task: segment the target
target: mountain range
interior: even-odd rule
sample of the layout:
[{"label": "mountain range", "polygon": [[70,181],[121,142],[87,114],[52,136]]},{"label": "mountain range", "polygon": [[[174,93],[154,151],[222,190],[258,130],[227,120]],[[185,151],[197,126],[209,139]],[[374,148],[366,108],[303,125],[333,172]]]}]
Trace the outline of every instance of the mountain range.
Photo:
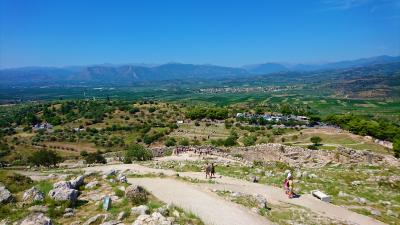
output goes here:
[{"label": "mountain range", "polygon": [[218,79],[244,77],[252,77],[257,75],[270,74],[292,71],[303,72],[325,70],[353,68],[387,63],[400,62],[400,56],[379,56],[375,57],[321,64],[300,64],[287,66],[287,65],[276,63],[268,63],[249,65],[244,66],[240,68],[211,65],[182,64],[178,63],[170,63],[161,65],[145,64],[130,64],[118,65],[108,64],[85,66],[53,67],[26,67],[0,70],[1,86],[26,85],[50,85],[55,84],[59,85],[68,84],[102,84],[127,85],[142,82],[162,81],[171,80],[197,80]]}]

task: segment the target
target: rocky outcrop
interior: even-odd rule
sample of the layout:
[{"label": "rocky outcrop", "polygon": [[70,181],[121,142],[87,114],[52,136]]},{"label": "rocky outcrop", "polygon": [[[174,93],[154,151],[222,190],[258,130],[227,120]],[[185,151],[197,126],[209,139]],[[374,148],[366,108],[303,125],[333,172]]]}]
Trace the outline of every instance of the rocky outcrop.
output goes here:
[{"label": "rocky outcrop", "polygon": [[155,212],[150,215],[140,215],[135,221],[132,225],[170,225],[173,223],[159,213],[157,212]]},{"label": "rocky outcrop", "polygon": [[51,219],[47,217],[42,213],[35,213],[30,215],[23,220],[20,225],[52,225],[52,223]]},{"label": "rocky outcrop", "polygon": [[13,201],[13,197],[11,193],[5,186],[0,183],[0,204],[2,204],[9,203],[9,202]]},{"label": "rocky outcrop", "polygon": [[35,187],[32,187],[24,192],[23,199],[24,202],[30,202],[39,201],[43,201],[45,196],[44,197],[44,193],[40,191],[40,190]]},{"label": "rocky outcrop", "polygon": [[126,188],[125,193],[126,198],[128,198],[132,203],[137,204],[143,203],[147,201],[147,193],[143,187],[136,185],[131,185]]},{"label": "rocky outcrop", "polygon": [[71,189],[73,188],[70,182],[68,181],[60,181],[53,184],[53,186],[54,189],[60,189],[58,188],[67,189]]}]

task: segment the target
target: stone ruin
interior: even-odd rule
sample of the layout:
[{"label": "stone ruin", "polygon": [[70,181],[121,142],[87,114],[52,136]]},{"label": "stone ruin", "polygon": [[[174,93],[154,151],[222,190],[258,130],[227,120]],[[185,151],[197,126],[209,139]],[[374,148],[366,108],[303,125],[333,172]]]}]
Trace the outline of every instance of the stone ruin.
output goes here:
[{"label": "stone ruin", "polygon": [[367,151],[361,151],[343,147],[339,147],[335,150],[311,150],[296,146],[289,146],[272,143],[267,144],[263,144],[247,147],[241,147],[231,148],[231,155],[239,154],[243,155],[243,161],[253,162],[255,160],[268,162],[269,161],[280,161],[295,167],[299,167],[303,166],[310,167],[321,167],[331,163],[352,164],[363,164],[400,166],[400,162],[395,158],[393,156],[380,154]]}]

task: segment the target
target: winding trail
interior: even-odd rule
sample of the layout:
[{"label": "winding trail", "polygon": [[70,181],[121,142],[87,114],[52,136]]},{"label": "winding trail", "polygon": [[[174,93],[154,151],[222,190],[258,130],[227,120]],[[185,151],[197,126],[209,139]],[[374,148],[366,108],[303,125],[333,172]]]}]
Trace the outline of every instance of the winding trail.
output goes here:
[{"label": "winding trail", "polygon": [[[349,224],[370,225],[379,225],[385,224],[370,217],[359,214],[342,207],[320,201],[309,194],[305,194],[296,199],[288,199],[283,190],[273,186],[262,184],[258,184],[229,177],[221,177],[214,180],[217,183],[199,183],[193,184],[169,178],[128,178],[129,182],[142,185],[160,199],[168,203],[174,203],[179,206],[196,214],[207,224],[223,225],[228,224],[271,224],[270,222],[262,218],[258,215],[231,202],[224,200],[210,191],[210,189],[235,191],[250,194],[260,194],[266,197],[269,202],[274,203],[282,202],[301,206],[321,215],[329,218],[342,221]],[[178,173],[172,170],[158,169],[151,168],[135,164],[118,164],[83,168],[87,171],[97,171],[104,172],[112,169],[124,171],[129,169],[139,174],[148,173],[162,173],[168,176],[173,176]],[[202,180],[206,180],[203,173],[197,172],[184,172],[178,174],[182,177],[194,178]],[[255,221],[249,222],[251,217]],[[226,223],[223,221],[230,221]]]},{"label": "winding trail", "polygon": [[272,224],[272,223],[255,213],[237,204],[225,200],[213,193],[205,191],[193,185],[187,184],[173,179],[151,178],[129,178],[128,182],[140,185],[144,187],[158,198],[167,203],[176,205],[188,212],[192,212],[199,216],[205,224],[224,225],[259,225]]}]

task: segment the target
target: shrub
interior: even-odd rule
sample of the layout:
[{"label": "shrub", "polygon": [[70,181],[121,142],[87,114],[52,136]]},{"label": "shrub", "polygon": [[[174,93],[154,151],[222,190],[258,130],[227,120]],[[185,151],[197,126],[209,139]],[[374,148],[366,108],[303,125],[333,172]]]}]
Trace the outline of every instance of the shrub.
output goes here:
[{"label": "shrub", "polygon": [[242,141],[245,146],[249,146],[254,145],[257,139],[257,137],[252,135],[244,137]]},{"label": "shrub", "polygon": [[129,110],[130,115],[131,114],[134,114],[140,111],[140,109],[135,107]]},{"label": "shrub", "polygon": [[143,187],[134,185],[130,185],[132,186],[127,187],[125,192],[125,196],[128,200],[132,202],[133,205],[138,205],[146,203],[148,200],[148,195],[146,191]]},{"label": "shrub", "polygon": [[88,154],[88,152],[84,150],[80,151],[80,154],[82,157],[86,157]]},{"label": "shrub", "polygon": [[265,163],[261,160],[254,160],[253,163],[254,166],[263,166],[264,164]]},{"label": "shrub", "polygon": [[189,140],[186,138],[184,138],[179,141],[179,145],[184,146],[189,146]]},{"label": "shrub", "polygon": [[214,146],[220,146],[224,145],[224,140],[220,138],[216,139],[212,139],[211,141],[211,144]]},{"label": "shrub", "polygon": [[33,180],[30,178],[26,176],[19,174],[11,172],[5,171],[0,171],[0,183],[2,183],[13,193],[19,192],[25,190],[29,188],[33,185]]},{"label": "shrub", "polygon": [[173,138],[168,138],[165,142],[165,146],[170,147],[171,146],[175,146],[176,144],[176,140]]},{"label": "shrub", "polygon": [[114,191],[115,195],[121,198],[124,197],[125,194],[124,191],[120,190],[122,189],[116,188]]},{"label": "shrub", "polygon": [[400,136],[398,136],[394,139],[393,143],[393,147],[394,155],[396,158],[400,158]]},{"label": "shrub", "polygon": [[47,150],[43,149],[33,153],[29,158],[30,163],[37,166],[47,166],[45,167],[56,166],[60,161],[61,163],[62,159],[56,152],[52,150]]},{"label": "shrub", "polygon": [[235,146],[237,144],[236,139],[235,137],[231,136],[229,136],[229,137],[225,139],[224,144],[224,146],[228,147],[231,146]]},{"label": "shrub", "polygon": [[130,146],[125,153],[125,155],[124,162],[129,163],[133,161],[134,160],[140,161],[144,161],[151,160],[153,157],[153,153],[149,150],[144,147],[144,146],[137,144],[133,144],[135,145]]},{"label": "shrub", "polygon": [[314,136],[310,138],[310,140],[314,145],[315,146],[321,145],[320,144],[322,140],[322,138],[318,136]]},{"label": "shrub", "polygon": [[88,153],[86,157],[85,158],[85,162],[88,164],[99,163],[104,164],[106,163],[106,159],[104,157],[101,153],[101,152],[98,151],[94,153]]},{"label": "shrub", "polygon": [[307,147],[307,148],[312,150],[316,150],[319,148],[315,145],[310,145],[308,146]]},{"label": "shrub", "polygon": [[8,144],[6,143],[0,142],[0,158],[9,154],[11,149],[10,148]]}]

